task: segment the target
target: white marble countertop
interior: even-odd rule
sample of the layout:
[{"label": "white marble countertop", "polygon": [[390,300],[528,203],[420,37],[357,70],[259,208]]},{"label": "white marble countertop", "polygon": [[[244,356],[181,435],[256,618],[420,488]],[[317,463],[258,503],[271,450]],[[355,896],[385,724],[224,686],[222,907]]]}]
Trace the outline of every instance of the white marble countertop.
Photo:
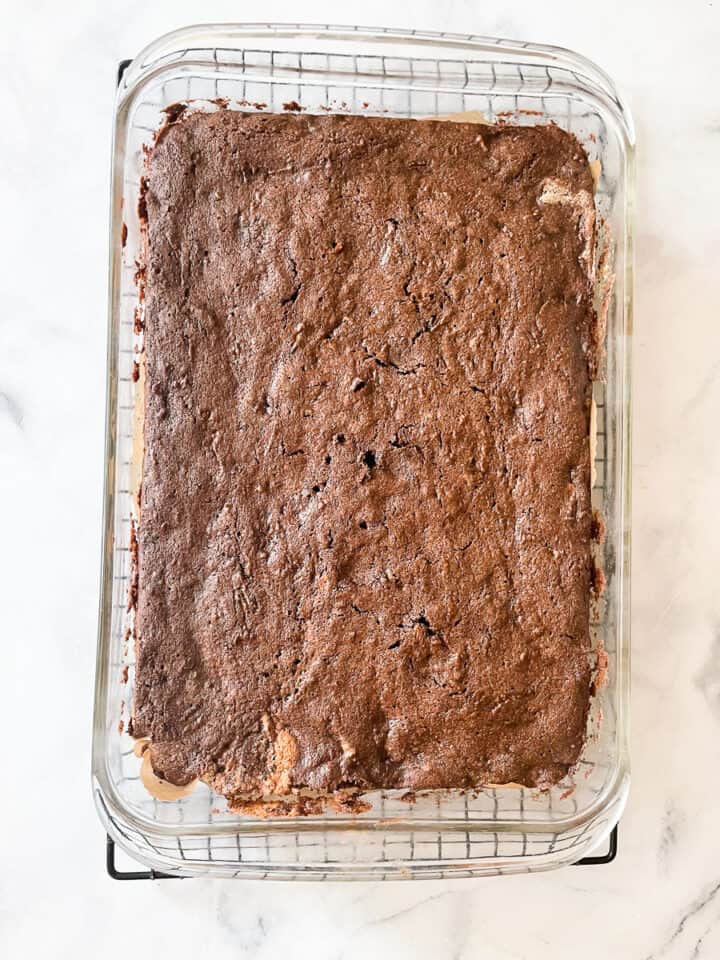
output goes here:
[{"label": "white marble countertop", "polygon": [[[4,120],[0,160],[0,304],[0,486],[4,508],[0,565],[4,617],[0,712],[5,730],[5,761],[0,803],[0,955],[9,958],[167,956],[358,958],[362,957],[545,958],[708,960],[720,956],[720,833],[718,826],[720,702],[719,447],[715,439],[720,401],[720,103],[720,7],[717,2],[664,0],[654,4],[608,0],[591,8],[575,2],[377,2],[266,1],[261,8],[221,0],[52,4],[38,0],[4,0],[0,33],[0,74]],[[216,881],[114,883],[103,873],[104,836],[92,806],[89,777],[102,481],[109,156],[115,66],[158,34],[193,21],[253,19],[376,23],[499,35],[569,45],[598,62],[619,82],[634,112],[639,143],[635,346],[633,636],[633,786],[614,865],[526,877],[447,882],[325,885]]]}]

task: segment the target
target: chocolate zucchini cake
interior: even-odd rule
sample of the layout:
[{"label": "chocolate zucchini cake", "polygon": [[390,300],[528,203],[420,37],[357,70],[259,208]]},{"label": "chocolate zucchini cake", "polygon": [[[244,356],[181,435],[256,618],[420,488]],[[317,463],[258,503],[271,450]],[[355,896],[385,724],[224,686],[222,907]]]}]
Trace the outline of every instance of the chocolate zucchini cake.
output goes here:
[{"label": "chocolate zucchini cake", "polygon": [[201,777],[241,812],[273,799],[272,812],[307,812],[379,788],[468,788],[507,782],[544,787],[557,783],[579,759],[593,682],[588,618],[592,588],[589,421],[592,380],[598,351],[592,280],[595,228],[592,175],[578,140],[554,126],[499,126],[347,116],[257,115],[221,110],[173,115],[148,156],[140,208],[144,229],[144,449],[136,557],[136,667],[133,735],[149,738],[153,771],[174,785]]}]

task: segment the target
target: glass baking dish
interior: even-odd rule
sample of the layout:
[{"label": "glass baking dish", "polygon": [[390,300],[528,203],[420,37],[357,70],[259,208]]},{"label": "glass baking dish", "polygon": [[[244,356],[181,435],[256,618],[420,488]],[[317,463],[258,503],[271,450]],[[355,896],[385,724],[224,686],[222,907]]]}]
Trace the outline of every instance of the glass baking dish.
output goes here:
[{"label": "glass baking dish", "polygon": [[[93,790],[103,826],[134,859],[168,874],[320,879],[431,878],[538,871],[575,862],[604,841],[622,813],[629,787],[628,734],[630,503],[630,352],[632,325],[632,243],[633,131],[631,118],[607,75],[580,56],[558,48],[475,37],[358,28],[285,25],[212,25],[177,30],[148,46],[125,70],[117,94],[113,151],[104,529],[92,767]],[[607,366],[605,382],[596,384],[597,441],[593,503],[604,514],[608,534],[599,554],[608,585],[592,621],[593,642],[607,650],[608,681],[593,700],[586,748],[573,776],[547,792],[508,786],[470,792],[434,791],[419,795],[413,805],[401,800],[402,790],[370,794],[370,812],[274,820],[234,815],[204,784],[184,799],[159,803],[144,790],[127,723],[132,708],[134,661],[127,604],[132,510],[134,314],[139,299],[134,279],[139,239],[137,206],[144,147],[164,120],[163,107],[191,99],[196,109],[215,110],[221,98],[232,108],[277,112],[292,99],[308,110],[425,118],[477,110],[487,122],[554,123],[573,132],[600,166],[596,201],[612,237],[614,270],[607,323]]]}]

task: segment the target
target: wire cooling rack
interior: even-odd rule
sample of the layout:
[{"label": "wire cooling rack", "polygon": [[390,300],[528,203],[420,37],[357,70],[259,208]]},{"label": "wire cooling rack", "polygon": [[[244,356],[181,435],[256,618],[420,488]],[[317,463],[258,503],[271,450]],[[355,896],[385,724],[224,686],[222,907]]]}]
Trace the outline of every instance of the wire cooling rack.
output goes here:
[{"label": "wire cooling rack", "polygon": [[[161,845],[159,847],[142,834],[129,835],[124,825],[118,822],[108,809],[105,809],[105,819],[110,830],[122,839],[122,845],[143,850],[148,854],[148,860],[161,859],[162,855],[174,853],[190,865],[201,861],[200,851],[195,849],[193,840],[179,837],[171,841],[172,845],[177,845],[174,851]],[[568,833],[559,835],[554,839],[532,839],[528,837],[521,839],[509,840],[495,834],[491,833],[485,842],[494,846],[494,856],[523,857],[526,853],[526,845],[534,843],[538,844],[538,853],[542,852],[539,845],[544,845],[550,853],[564,849],[570,850],[574,847],[587,848],[587,839],[584,835],[589,825],[578,833]],[[593,500],[601,499],[606,480],[606,447],[605,443],[606,421],[605,399],[603,387],[598,384],[595,394],[598,416],[598,443],[595,461],[596,475]],[[183,878],[178,874],[169,874],[155,869],[129,870],[119,867],[116,861],[116,842],[108,833],[106,845],[106,866],[108,874],[114,879],[121,880],[174,879]],[[232,858],[223,844],[237,845],[237,860],[240,867],[244,861],[244,845],[246,841],[267,844],[267,838],[258,838],[255,842],[252,838],[229,834],[223,836],[207,837],[197,843],[208,844],[203,854],[211,861],[215,859],[226,860]],[[488,800],[483,797],[458,801],[464,808],[464,817],[468,824],[488,816],[488,810],[484,809],[485,802],[495,805],[494,815],[498,815],[498,801],[496,795]],[[573,864],[586,866],[608,864],[615,859],[618,847],[618,831],[616,825],[609,834],[607,849],[601,853],[584,857]],[[489,120],[506,110],[510,112],[523,109],[522,97],[509,95],[491,104],[484,110]],[[331,840],[324,834],[317,834],[314,843],[324,847],[317,859],[326,865],[334,863],[334,847],[331,851]],[[126,752],[122,750],[123,770],[120,782],[137,780],[137,771],[133,766],[132,749]],[[457,833],[450,842],[461,843],[460,838],[465,835],[467,848],[466,857],[468,861],[472,859],[470,846],[475,847],[475,840],[470,839],[471,833]],[[213,797],[209,794],[208,823],[220,823],[222,815],[213,808]],[[416,840],[416,844],[435,842],[443,845],[443,827],[438,823],[437,840],[429,840],[435,834],[430,834],[425,838]],[[122,80],[123,74],[132,61],[124,59],[118,66],[118,83]],[[522,849],[511,853],[507,852],[511,843],[522,844]],[[427,114],[438,113],[437,104],[428,104]],[[463,108],[474,109],[477,104],[465,102],[464,93],[462,96]],[[213,93],[220,97],[224,91],[218,89],[218,80],[215,80]],[[523,811],[523,791],[518,791],[520,813]],[[552,87],[553,78],[548,70],[547,79],[547,91]],[[322,879],[332,878],[332,871],[317,874]],[[602,141],[604,132],[600,124],[597,135],[598,140]],[[604,171],[603,172],[597,194],[602,195]],[[412,849],[410,857],[425,857]],[[597,787],[592,788],[599,794],[603,784],[599,781]],[[439,864],[436,876],[442,876],[442,866]],[[422,113],[423,109],[417,110],[414,105],[412,113]],[[573,800],[563,801],[563,807],[567,802],[576,807]],[[409,844],[413,845],[413,835],[409,834]],[[187,97],[190,98],[190,85],[188,80]],[[532,829],[531,820],[528,820],[528,830]],[[292,96],[292,90],[288,88],[287,96]],[[604,610],[599,615],[602,623]],[[184,813],[180,809],[179,813],[181,820]],[[268,861],[273,861],[268,850]],[[589,115],[588,122],[592,122],[593,116]],[[154,128],[148,127],[150,133],[154,132]],[[105,806],[101,796],[100,805]],[[383,861],[385,840],[383,838]],[[325,102],[329,102],[330,98],[326,96]],[[243,87],[243,97],[247,93]],[[152,801],[154,808],[158,802]],[[391,815],[398,811],[390,810]],[[501,815],[508,811],[500,810]],[[383,815],[385,801],[383,796]],[[549,806],[552,810],[552,799]],[[182,95],[177,99],[184,99]],[[493,812],[491,807],[490,816]]]},{"label": "wire cooling rack", "polygon": [[[136,880],[188,879],[183,876],[175,874],[167,874],[153,869],[145,870],[124,870],[116,865],[116,844],[109,834],[106,838],[106,869],[108,874],[112,879],[121,881]],[[576,862],[573,866],[590,866],[610,864],[616,857],[618,849],[618,829],[616,825],[609,835],[607,851],[597,855],[587,856]]]}]

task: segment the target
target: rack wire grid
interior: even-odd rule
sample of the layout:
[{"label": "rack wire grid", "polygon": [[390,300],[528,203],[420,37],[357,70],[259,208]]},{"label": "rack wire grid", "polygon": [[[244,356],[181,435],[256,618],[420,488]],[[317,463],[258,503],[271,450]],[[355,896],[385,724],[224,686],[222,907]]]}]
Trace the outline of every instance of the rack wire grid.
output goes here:
[{"label": "rack wire grid", "polygon": [[[352,820],[370,819],[377,828],[358,836],[349,817],[337,817],[339,830],[325,829],[311,817],[304,825],[256,822],[253,831],[229,828],[239,820],[227,812],[223,800],[203,785],[189,798],[165,804],[151,798],[142,787],[131,737],[118,730],[111,760],[116,787],[129,807],[159,825],[190,824],[184,835],[152,834],[119,818],[96,786],[96,800],[107,829],[107,871],[116,879],[142,879],[196,875],[333,879],[344,875],[348,864],[357,864],[360,846],[364,866],[353,871],[356,879],[420,876],[434,878],[530,871],[534,862],[563,854],[566,861],[589,865],[609,863],[617,853],[617,823],[624,796],[582,827],[558,833],[541,829],[548,817],[572,817],[580,810],[576,793],[497,789],[434,796],[414,806],[401,801],[399,791],[372,794],[373,810]],[[369,101],[368,115],[430,116],[479,110],[489,123],[510,113],[520,122],[537,122],[538,91],[545,119],[581,135],[591,154],[607,151],[605,121],[598,111],[578,115],[572,96],[554,96],[555,68],[528,64],[405,60],[399,63],[389,57],[217,48],[209,50],[188,49],[180,56],[176,73],[157,87],[149,86],[142,100],[135,105],[126,150],[133,153],[136,175],[124,181],[128,195],[136,198],[144,149],[164,120],[163,109],[174,101],[200,101],[209,110],[220,97],[229,99],[231,108],[280,112],[283,103],[294,98],[310,112],[329,107],[335,112],[359,112],[358,98]],[[116,456],[118,465],[114,538],[108,723],[114,730],[121,715],[126,719],[131,713],[134,665],[127,600],[130,565],[129,541],[133,502],[129,479],[133,446],[135,273],[136,236],[123,254],[117,372]],[[597,438],[592,506],[603,508],[614,473],[613,444],[607,444],[606,384],[596,382]],[[600,798],[614,772],[608,758],[583,759],[577,781],[585,793]],[[600,602],[590,627],[596,644],[601,633],[613,669],[615,629],[607,629],[608,603]],[[173,874],[158,869],[122,871],[115,864],[115,842],[146,864],[172,863]],[[602,169],[597,188],[597,203],[601,216],[612,205],[614,192],[611,165]],[[432,90],[398,88],[392,79],[397,71],[419,78],[431,74]],[[487,821],[522,821],[523,831],[487,830]],[[607,852],[587,856],[589,830],[597,843],[609,842]],[[603,706],[603,725],[617,723],[610,699]],[[363,85],[328,81],[327,77],[361,76]],[[472,93],[472,80],[482,72],[484,93]],[[614,565],[613,546],[606,544],[601,561]],[[522,95],[532,73],[536,89],[532,97]],[[121,62],[117,79],[120,85],[131,61]],[[591,713],[591,727],[600,723],[596,704]],[[209,826],[205,835],[195,835],[198,822]],[[197,62],[214,64],[214,70],[197,69]],[[383,830],[396,820],[404,829]],[[509,77],[518,90],[508,95]]]}]

